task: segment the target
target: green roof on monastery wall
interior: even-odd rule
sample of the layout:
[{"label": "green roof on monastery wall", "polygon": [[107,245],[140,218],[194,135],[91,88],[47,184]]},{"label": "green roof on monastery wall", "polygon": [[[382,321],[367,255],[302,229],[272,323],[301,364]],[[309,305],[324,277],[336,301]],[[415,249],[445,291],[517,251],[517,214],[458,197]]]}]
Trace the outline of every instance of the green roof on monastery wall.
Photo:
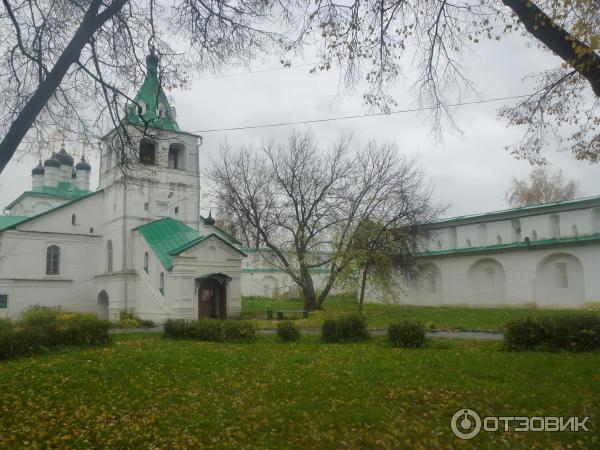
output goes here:
[{"label": "green roof on monastery wall", "polygon": [[466,247],[454,249],[426,251],[417,254],[423,257],[446,256],[451,256],[467,254],[479,254],[494,253],[506,251],[521,250],[532,250],[550,246],[577,245],[593,243],[600,243],[600,233],[591,235],[566,237],[551,239],[542,239],[534,241],[526,241],[475,247]]},{"label": "green roof on monastery wall", "polygon": [[218,235],[213,233],[203,237],[198,231],[171,217],[165,217],[133,229],[139,231],[158,258],[165,269],[170,271],[173,267],[173,257],[214,236],[233,249],[245,256],[245,254]]}]

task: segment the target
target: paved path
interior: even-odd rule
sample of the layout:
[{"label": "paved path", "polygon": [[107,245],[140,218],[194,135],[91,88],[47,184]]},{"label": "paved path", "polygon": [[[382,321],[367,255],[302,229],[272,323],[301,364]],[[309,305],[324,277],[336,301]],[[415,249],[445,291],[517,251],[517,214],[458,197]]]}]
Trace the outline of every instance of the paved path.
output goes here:
[{"label": "paved path", "polygon": [[[475,331],[456,331],[432,330],[426,333],[428,337],[438,338],[453,339],[489,340],[499,340],[503,339],[503,334],[499,332]],[[153,333],[158,333],[163,331],[162,327],[154,327],[151,328],[112,329],[108,332],[112,334],[133,333],[144,333],[148,332]],[[301,329],[303,334],[310,335],[316,335],[320,333],[320,329],[316,328]],[[269,335],[276,333],[276,328],[270,329],[259,329],[257,333]],[[377,336],[385,335],[386,329],[372,329],[370,331],[372,335]]]}]

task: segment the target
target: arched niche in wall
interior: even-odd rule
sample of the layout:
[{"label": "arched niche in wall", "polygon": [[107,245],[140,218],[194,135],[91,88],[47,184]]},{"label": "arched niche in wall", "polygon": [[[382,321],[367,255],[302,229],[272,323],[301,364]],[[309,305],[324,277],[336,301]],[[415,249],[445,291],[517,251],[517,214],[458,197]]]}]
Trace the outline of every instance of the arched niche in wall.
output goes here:
[{"label": "arched niche in wall", "polygon": [[568,307],[579,306],[585,303],[584,269],[579,259],[572,254],[559,252],[549,255],[542,259],[537,265],[535,279],[535,300],[538,305],[545,306],[553,306]]},{"label": "arched niche in wall", "polygon": [[503,266],[496,260],[492,258],[483,258],[472,264],[468,270],[467,275],[471,304],[477,306],[489,306],[504,305],[506,298],[506,289],[505,272]]},{"label": "arched niche in wall", "polygon": [[278,288],[278,284],[276,278],[270,275],[266,275],[261,278],[260,284],[259,289],[260,287],[260,293],[266,297],[273,297],[277,292]]},{"label": "arched niche in wall", "polygon": [[416,282],[415,290],[417,303],[424,305],[439,305],[443,303],[443,281],[441,269],[435,263],[426,263],[422,268],[419,276]]}]

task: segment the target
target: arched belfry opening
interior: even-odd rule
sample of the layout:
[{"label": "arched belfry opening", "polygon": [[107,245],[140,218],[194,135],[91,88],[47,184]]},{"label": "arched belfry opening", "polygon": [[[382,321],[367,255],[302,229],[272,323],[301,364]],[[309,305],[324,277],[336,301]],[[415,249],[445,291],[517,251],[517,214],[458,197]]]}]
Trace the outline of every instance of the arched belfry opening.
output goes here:
[{"label": "arched belfry opening", "polygon": [[145,138],[140,141],[139,154],[139,162],[145,165],[156,165],[156,146],[154,142]]}]

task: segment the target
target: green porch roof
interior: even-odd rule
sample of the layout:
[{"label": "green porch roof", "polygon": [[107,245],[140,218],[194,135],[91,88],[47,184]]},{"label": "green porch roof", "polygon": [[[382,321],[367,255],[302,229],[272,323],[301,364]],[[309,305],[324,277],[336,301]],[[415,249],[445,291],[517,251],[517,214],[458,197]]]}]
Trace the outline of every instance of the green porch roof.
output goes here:
[{"label": "green porch roof", "polygon": [[68,182],[60,182],[57,187],[50,187],[44,186],[37,189],[23,192],[20,196],[8,205],[5,209],[10,209],[17,203],[27,196],[48,197],[72,199],[75,199],[83,197],[91,193],[93,191],[85,190],[81,190],[74,187],[72,183]]},{"label": "green porch roof", "polygon": [[231,248],[245,256],[245,254],[218,235],[213,233],[203,237],[198,231],[171,217],[165,217],[133,229],[139,231],[158,258],[165,269],[170,271],[173,267],[173,257],[212,237],[217,238]]}]

